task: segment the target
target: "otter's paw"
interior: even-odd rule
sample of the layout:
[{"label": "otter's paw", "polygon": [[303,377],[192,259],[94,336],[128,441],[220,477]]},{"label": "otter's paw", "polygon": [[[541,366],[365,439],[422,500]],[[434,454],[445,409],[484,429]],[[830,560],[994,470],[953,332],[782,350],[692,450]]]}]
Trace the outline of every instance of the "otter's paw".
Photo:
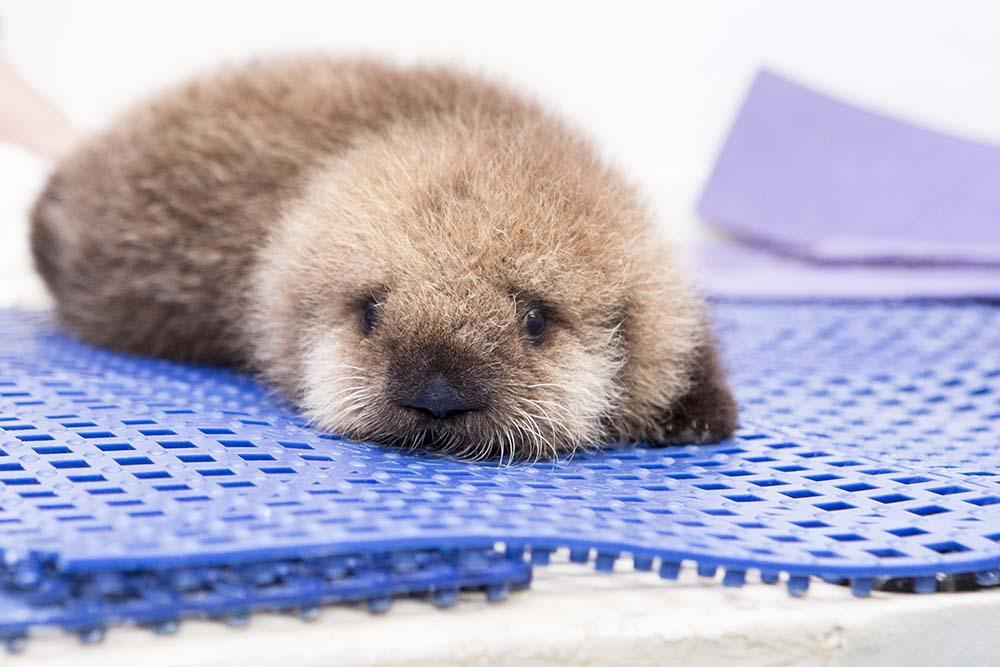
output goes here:
[{"label": "otter's paw", "polygon": [[718,442],[733,435],[738,423],[737,405],[727,384],[715,349],[709,345],[699,355],[692,376],[691,389],[654,420],[653,437],[649,438],[650,444],[660,445],[679,444],[705,444]]},{"label": "otter's paw", "polygon": [[671,419],[664,429],[661,436],[653,439],[650,444],[659,445],[688,444],[707,444],[716,443],[731,436],[736,429],[735,408],[731,417],[728,413],[711,415],[705,418],[685,420],[677,418]]}]

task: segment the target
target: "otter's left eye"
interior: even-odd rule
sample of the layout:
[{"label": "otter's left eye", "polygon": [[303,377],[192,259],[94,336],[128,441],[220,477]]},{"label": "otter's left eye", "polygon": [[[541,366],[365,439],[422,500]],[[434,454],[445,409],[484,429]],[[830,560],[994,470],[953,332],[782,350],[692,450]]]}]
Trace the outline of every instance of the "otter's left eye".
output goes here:
[{"label": "otter's left eye", "polygon": [[379,315],[379,305],[375,300],[370,298],[366,302],[362,314],[362,327],[365,334],[369,334],[374,330],[378,323]]},{"label": "otter's left eye", "polygon": [[545,316],[541,308],[532,308],[524,315],[523,322],[524,332],[535,342],[539,341],[545,329],[546,325]]}]

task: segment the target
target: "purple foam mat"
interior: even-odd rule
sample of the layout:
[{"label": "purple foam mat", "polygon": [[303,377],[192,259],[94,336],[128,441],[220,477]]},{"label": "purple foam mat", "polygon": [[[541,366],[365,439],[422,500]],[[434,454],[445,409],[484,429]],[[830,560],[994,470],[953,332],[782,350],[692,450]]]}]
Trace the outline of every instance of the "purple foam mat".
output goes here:
[{"label": "purple foam mat", "polygon": [[761,247],[728,239],[719,239],[700,245],[697,251],[699,286],[704,293],[715,297],[741,299],[755,299],[760,298],[798,300],[833,299],[861,300],[874,299],[1000,299],[1000,267],[935,265],[931,266],[816,263],[771,252]]},{"label": "purple foam mat", "polygon": [[789,255],[827,262],[856,261],[1000,265],[1000,147],[951,136],[847,104],[763,70],[754,80],[697,206],[703,218],[735,235]]}]

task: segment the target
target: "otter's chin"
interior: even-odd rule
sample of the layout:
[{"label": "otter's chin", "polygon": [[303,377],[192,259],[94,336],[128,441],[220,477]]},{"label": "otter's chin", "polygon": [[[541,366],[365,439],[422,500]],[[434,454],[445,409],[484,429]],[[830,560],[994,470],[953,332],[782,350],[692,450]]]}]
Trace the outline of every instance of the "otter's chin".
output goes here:
[{"label": "otter's chin", "polygon": [[370,411],[368,418],[348,424],[330,423],[314,415],[312,421],[319,429],[361,441],[375,442],[404,450],[452,457],[466,461],[494,461],[502,463],[549,460],[567,457],[583,447],[581,439],[571,439],[562,434],[546,432],[536,424],[523,424],[483,410],[442,419],[390,409]]}]

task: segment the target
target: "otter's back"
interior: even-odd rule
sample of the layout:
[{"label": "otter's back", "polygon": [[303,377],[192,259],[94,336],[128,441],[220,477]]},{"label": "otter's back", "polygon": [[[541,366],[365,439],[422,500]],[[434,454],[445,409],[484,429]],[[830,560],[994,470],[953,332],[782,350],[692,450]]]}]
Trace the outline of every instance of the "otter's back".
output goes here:
[{"label": "otter's back", "polygon": [[33,210],[32,246],[38,268],[53,292],[63,323],[86,341],[131,352],[199,362],[240,363],[246,361],[242,327],[250,268],[269,228],[279,219],[283,203],[297,192],[311,167],[349,148],[359,133],[378,132],[391,123],[455,113],[505,113],[524,106],[496,87],[445,70],[392,68],[375,62],[299,58],[258,63],[227,69],[171,89],[125,115],[109,130],[87,142],[56,168]]}]

